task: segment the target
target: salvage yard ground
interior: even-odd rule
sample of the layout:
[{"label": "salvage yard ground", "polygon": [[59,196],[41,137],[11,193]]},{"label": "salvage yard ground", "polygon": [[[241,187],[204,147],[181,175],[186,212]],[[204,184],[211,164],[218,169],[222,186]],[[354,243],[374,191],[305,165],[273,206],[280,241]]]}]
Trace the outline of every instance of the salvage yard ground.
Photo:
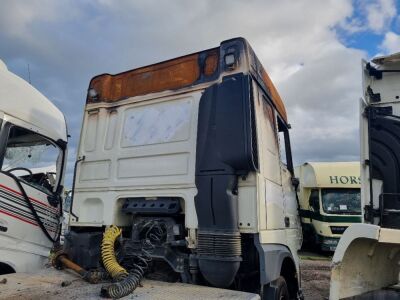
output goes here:
[{"label": "salvage yard ground", "polygon": [[[77,278],[77,276],[66,271],[61,272],[51,268],[35,274],[22,274],[6,275],[0,276],[0,279],[6,279],[0,286],[0,299],[24,299],[39,300],[58,299],[61,297],[64,299],[99,299],[98,294],[100,290],[101,284],[95,285],[91,285]],[[251,300],[260,299],[257,295],[218,289],[210,289],[203,287],[184,284],[174,284],[144,280],[143,287],[139,287],[133,294],[123,299],[193,299],[246,299]],[[330,269],[330,257],[328,257],[308,252],[300,252],[301,262],[301,275],[303,292],[306,300],[319,300],[328,299],[329,293]],[[170,294],[171,298],[166,296]]]},{"label": "salvage yard ground", "polygon": [[329,295],[330,273],[331,258],[326,256],[316,254],[308,252],[300,252],[301,263],[300,261],[301,274],[302,288],[305,300],[319,300],[328,299]]}]

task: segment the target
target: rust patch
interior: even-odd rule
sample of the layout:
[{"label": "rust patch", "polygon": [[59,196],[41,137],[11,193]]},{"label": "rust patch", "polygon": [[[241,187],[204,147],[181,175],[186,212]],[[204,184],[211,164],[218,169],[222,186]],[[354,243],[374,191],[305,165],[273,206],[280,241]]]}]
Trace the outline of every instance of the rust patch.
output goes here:
[{"label": "rust patch", "polygon": [[[194,84],[200,78],[200,68],[198,62],[198,53],[161,63],[129,71],[115,75],[110,75],[106,74],[95,77],[89,87],[95,89],[98,95],[97,101],[112,102],[131,97],[173,89],[177,89]],[[216,67],[214,64],[214,58],[211,54],[209,62],[206,66],[207,72],[214,72]],[[89,96],[87,102],[94,102]]]},{"label": "rust patch", "polygon": [[[90,84],[89,89],[93,89],[97,92],[92,96],[87,96],[87,103],[100,102],[116,102],[131,97],[170,90],[178,90],[182,88],[214,80],[218,77],[219,67],[219,59],[222,54],[221,47],[217,47],[181,57],[136,69],[113,75],[105,74],[94,77]],[[251,47],[247,46],[244,50],[251,54],[254,61],[257,80],[262,82],[266,89],[268,89],[274,105],[282,119],[287,123],[287,113],[283,102],[279,94],[267,73],[262,66]],[[241,38],[235,42],[239,45],[245,43]],[[250,66],[246,66],[245,72],[249,72]],[[228,42],[233,43],[233,40]]]},{"label": "rust patch", "polygon": [[205,61],[204,73],[206,76],[210,76],[216,72],[218,66],[219,56],[217,51],[212,51],[207,57]]},{"label": "rust patch", "polygon": [[264,83],[267,87],[268,88],[274,104],[277,110],[287,124],[287,115],[285,107],[283,102],[278,92],[270,78],[264,69],[263,67],[262,69],[262,78]]}]

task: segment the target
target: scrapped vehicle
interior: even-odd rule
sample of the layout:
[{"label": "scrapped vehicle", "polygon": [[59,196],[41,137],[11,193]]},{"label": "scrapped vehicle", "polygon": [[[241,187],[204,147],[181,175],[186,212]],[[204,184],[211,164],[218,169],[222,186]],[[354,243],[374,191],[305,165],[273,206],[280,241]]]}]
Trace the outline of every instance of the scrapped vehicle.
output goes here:
[{"label": "scrapped vehicle", "polygon": [[297,252],[301,245],[302,235],[294,184],[288,120],[283,102],[267,74],[246,40],[238,38],[222,42],[218,47],[114,75],[104,74],[94,77],[89,85],[79,146],[70,216],[70,231],[65,238],[65,249],[70,259],[87,270],[99,268],[101,262],[113,277],[125,279],[104,289],[104,295],[116,298],[130,293],[137,285],[146,269],[149,278],[155,274],[160,279],[254,292],[266,299],[293,299],[300,296],[299,263]]},{"label": "scrapped vehicle", "polygon": [[341,238],[333,258],[330,294],[330,300],[343,299],[355,296],[355,299],[400,299],[400,291],[398,286],[400,269],[400,125],[400,53],[376,58],[369,62],[362,62],[363,79],[363,97],[360,102],[361,156],[361,197],[364,208],[363,212],[365,224],[356,224],[349,227]]},{"label": "scrapped vehicle", "polygon": [[0,275],[15,272],[30,272],[38,270],[45,264],[54,241],[58,240],[59,230],[60,202],[63,187],[63,179],[65,166],[67,138],[66,124],[63,114],[47,99],[31,85],[9,71],[5,65],[0,60],[0,163],[1,167],[0,176]]},{"label": "scrapped vehicle", "polygon": [[361,222],[360,175],[360,162],[307,162],[295,168],[295,174],[300,182],[298,192],[300,207],[300,213],[303,229],[303,244],[324,251],[334,251],[343,232],[352,224]]}]

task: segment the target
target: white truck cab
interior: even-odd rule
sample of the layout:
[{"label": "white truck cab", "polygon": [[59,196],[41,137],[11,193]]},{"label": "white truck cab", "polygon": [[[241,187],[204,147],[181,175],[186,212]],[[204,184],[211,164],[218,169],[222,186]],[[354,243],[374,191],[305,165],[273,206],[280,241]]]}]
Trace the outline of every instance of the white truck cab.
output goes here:
[{"label": "white truck cab", "polygon": [[0,274],[16,272],[34,272],[44,265],[54,241],[58,239],[59,231],[60,200],[63,187],[63,179],[65,167],[67,136],[66,122],[62,113],[47,99],[31,85],[9,71],[4,63],[0,59],[0,218]]},{"label": "white truck cab", "polygon": [[300,204],[300,213],[303,229],[303,244],[324,251],[335,251],[338,241],[345,230],[351,225],[362,221],[361,210],[360,187],[360,162],[307,162],[295,168],[295,174],[300,182],[298,191],[298,195]]},{"label": "white truck cab", "polygon": [[[142,240],[145,229],[143,224],[153,224],[165,238],[158,238],[152,256],[153,269],[175,275],[182,282],[257,292],[267,299],[292,299],[300,295],[298,250],[301,243],[301,229],[295,193],[287,116],[283,102],[264,69],[246,40],[239,38],[222,42],[218,47],[114,75],[104,74],[93,77],[89,86],[78,153],[79,157],[71,206],[70,233],[65,238],[66,250],[72,260],[87,269],[98,267],[100,262],[100,245],[106,226],[117,225],[123,229],[123,245],[129,249]],[[280,151],[279,142],[284,145],[286,155]]]}]

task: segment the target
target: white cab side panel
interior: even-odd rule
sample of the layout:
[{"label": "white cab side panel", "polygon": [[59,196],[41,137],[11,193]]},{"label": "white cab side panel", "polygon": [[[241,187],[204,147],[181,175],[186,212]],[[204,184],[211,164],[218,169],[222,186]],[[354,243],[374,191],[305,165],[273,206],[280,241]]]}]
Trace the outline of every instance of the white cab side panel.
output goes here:
[{"label": "white cab side panel", "polygon": [[259,230],[285,228],[284,220],[285,216],[284,198],[282,189],[279,150],[277,131],[276,114],[273,107],[264,97],[260,91],[253,94],[257,95],[255,101],[255,111],[257,122],[257,132],[260,167],[258,176]]},{"label": "white cab side panel", "polygon": [[[0,225],[2,229],[0,236],[0,263],[4,263],[10,266],[17,272],[33,272],[43,267],[46,262],[51,250],[52,244],[43,233],[14,180],[10,177],[4,174],[0,174]],[[24,188],[39,216],[44,224],[50,235],[55,236],[58,228],[58,209],[49,205],[46,194],[28,185],[23,183]]]},{"label": "white cab side panel", "polygon": [[258,175],[253,172],[247,176],[246,180],[239,179],[238,188],[238,206],[239,228],[240,232],[245,233],[253,233],[258,232],[258,226],[257,209],[258,211],[257,202],[257,190],[256,188]]}]

